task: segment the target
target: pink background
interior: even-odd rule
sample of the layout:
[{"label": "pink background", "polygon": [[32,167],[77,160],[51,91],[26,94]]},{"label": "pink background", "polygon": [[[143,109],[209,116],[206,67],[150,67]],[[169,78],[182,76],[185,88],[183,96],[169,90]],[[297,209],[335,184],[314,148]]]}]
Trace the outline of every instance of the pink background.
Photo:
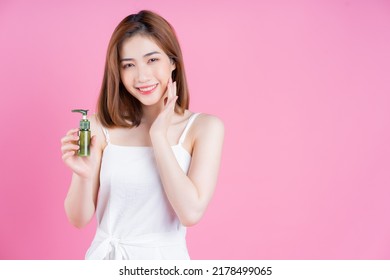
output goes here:
[{"label": "pink background", "polygon": [[188,230],[188,246],[192,259],[390,259],[390,22],[390,2],[385,0],[337,1],[288,0],[238,1],[40,1],[1,0],[0,5],[0,93],[1,134],[0,259],[83,259],[94,233],[95,221],[83,230],[74,229],[67,221],[62,205],[72,176],[61,160],[60,139],[68,129],[78,126],[79,116],[69,111],[77,106],[94,110],[102,77],[106,48],[113,29],[122,18],[141,9],[151,9],[161,14],[176,28],[183,50],[191,93],[191,110],[212,113],[223,119],[227,130],[220,176],[215,196],[203,220],[196,226]]}]

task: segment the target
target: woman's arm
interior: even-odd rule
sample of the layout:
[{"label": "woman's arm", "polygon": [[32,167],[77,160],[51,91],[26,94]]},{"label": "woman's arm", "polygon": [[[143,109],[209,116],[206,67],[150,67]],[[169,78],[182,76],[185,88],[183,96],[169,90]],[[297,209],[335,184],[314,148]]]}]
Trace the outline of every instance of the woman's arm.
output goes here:
[{"label": "woman's arm", "polygon": [[222,121],[216,117],[208,115],[199,115],[191,127],[193,138],[193,145],[192,158],[189,170],[188,175],[184,173],[178,163],[167,138],[167,132],[170,125],[177,99],[176,90],[176,83],[170,79],[167,89],[167,102],[164,108],[153,123],[149,132],[154,150],[157,166],[165,192],[171,204],[182,224],[186,226],[191,226],[199,222],[204,213],[213,194],[217,180],[221,157],[224,134],[224,127]]},{"label": "woman's arm", "polygon": [[65,211],[69,221],[73,225],[78,228],[82,228],[88,224],[92,218],[95,212],[97,200],[97,196],[99,185],[99,178],[102,153],[102,134],[97,128],[97,123],[95,117],[90,118],[91,128],[91,134],[94,135],[91,140],[91,155],[87,157],[80,157],[76,154],[78,147],[75,133],[77,130],[70,130],[66,136],[61,140],[62,146],[63,160],[67,166],[71,168],[73,172],[71,183],[66,197],[64,203]]},{"label": "woman's arm", "polygon": [[191,128],[194,136],[194,143],[191,164],[187,177],[179,165],[164,133],[156,134],[151,133],[151,138],[157,165],[164,189],[171,204],[183,225],[187,226],[191,226],[197,223],[203,215],[212,197],[217,181],[221,157],[224,135],[224,126],[221,120],[214,116],[201,114],[196,120]]}]

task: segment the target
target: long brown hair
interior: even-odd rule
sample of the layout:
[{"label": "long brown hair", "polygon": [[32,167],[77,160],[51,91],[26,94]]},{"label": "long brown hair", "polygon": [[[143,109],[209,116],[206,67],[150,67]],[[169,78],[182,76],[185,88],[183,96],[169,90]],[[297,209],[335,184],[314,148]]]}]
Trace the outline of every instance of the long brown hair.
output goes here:
[{"label": "long brown hair", "polygon": [[124,40],[138,34],[149,36],[168,56],[175,64],[176,68],[172,73],[172,80],[176,81],[178,98],[175,107],[175,113],[183,114],[185,109],[188,109],[189,103],[189,96],[181,49],[174,29],[166,20],[154,12],[143,10],[136,14],[132,14],[123,19],[115,29],[110,40],[107,51],[104,74],[97,106],[97,116],[102,125],[106,127],[120,126],[121,127],[131,127],[140,125],[143,112],[142,111],[141,103],[127,91],[122,82],[120,76],[119,50]]}]

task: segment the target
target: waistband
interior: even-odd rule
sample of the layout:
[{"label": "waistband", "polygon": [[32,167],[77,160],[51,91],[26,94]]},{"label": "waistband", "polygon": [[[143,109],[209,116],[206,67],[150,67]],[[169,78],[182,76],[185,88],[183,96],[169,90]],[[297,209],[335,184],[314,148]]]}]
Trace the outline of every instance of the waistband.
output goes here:
[{"label": "waistband", "polygon": [[113,254],[114,259],[122,259],[125,254],[125,247],[143,247],[147,248],[171,246],[185,245],[185,232],[181,231],[174,231],[170,232],[156,233],[132,236],[124,238],[118,238],[113,236],[98,228],[94,239],[93,244],[97,243],[97,246],[91,246],[86,255],[86,259],[97,260],[103,260],[109,255]]}]

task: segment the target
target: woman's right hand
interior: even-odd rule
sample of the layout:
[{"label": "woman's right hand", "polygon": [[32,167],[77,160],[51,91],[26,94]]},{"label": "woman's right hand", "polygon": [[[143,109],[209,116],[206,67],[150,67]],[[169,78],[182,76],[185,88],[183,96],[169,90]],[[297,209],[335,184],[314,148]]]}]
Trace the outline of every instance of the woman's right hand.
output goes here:
[{"label": "woman's right hand", "polygon": [[74,173],[83,178],[87,179],[91,177],[93,166],[96,162],[95,158],[97,153],[96,152],[96,136],[91,136],[90,151],[90,156],[78,156],[77,152],[79,148],[78,142],[79,138],[78,134],[79,128],[68,130],[66,135],[61,140],[61,144],[62,158],[64,162]]}]

